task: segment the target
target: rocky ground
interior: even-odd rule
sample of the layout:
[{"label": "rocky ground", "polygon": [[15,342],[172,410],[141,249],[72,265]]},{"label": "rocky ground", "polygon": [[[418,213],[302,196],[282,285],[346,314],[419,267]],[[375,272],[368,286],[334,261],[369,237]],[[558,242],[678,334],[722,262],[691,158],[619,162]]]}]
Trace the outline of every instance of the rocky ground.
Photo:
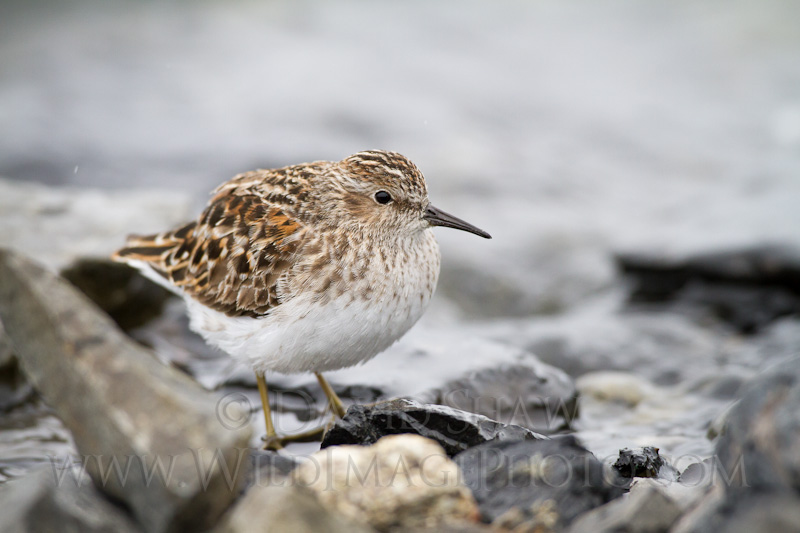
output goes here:
[{"label": "rocky ground", "polygon": [[[244,531],[773,531],[800,530],[797,433],[800,379],[800,91],[798,6],[790,1],[748,3],[609,0],[576,6],[554,1],[378,5],[366,10],[360,2],[255,3],[2,3],[0,21],[0,234],[0,531]],[[406,337],[372,362],[327,376],[350,410],[319,442],[292,444],[282,455],[258,450],[264,430],[254,377],[191,334],[180,302],[128,270],[105,260],[128,233],[159,230],[189,219],[216,184],[242,170],[336,157],[373,147],[401,150],[424,170],[434,204],[490,231],[495,239],[483,243],[442,229],[443,274],[430,311]],[[312,375],[268,377],[278,430],[291,433],[329,422],[325,401]]]},{"label": "rocky ground", "polygon": [[[183,216],[184,197],[53,189],[4,181],[5,227],[17,227],[31,213],[55,235],[91,234],[79,247],[57,237],[48,246],[19,239],[0,255],[0,318],[3,324],[1,406],[2,531],[37,531],[68,523],[83,531],[243,531],[257,526],[273,531],[419,531],[423,530],[572,531],[689,531],[799,528],[796,433],[800,385],[800,256],[792,247],[764,246],[678,257],[621,254],[616,257],[620,285],[585,308],[536,319],[508,318],[465,328],[460,321],[433,317],[372,363],[330,374],[331,383],[349,405],[346,417],[328,428],[321,442],[293,444],[280,454],[258,450],[264,431],[253,374],[206,347],[187,327],[180,302],[130,270],[102,258],[117,238],[94,230],[95,220],[78,216],[73,209],[90,201],[121,204],[104,228],[122,228],[137,216],[134,204],[153,207],[154,223],[169,225]],[[307,376],[269,376],[279,431],[298,432],[329,421],[324,398]]]}]

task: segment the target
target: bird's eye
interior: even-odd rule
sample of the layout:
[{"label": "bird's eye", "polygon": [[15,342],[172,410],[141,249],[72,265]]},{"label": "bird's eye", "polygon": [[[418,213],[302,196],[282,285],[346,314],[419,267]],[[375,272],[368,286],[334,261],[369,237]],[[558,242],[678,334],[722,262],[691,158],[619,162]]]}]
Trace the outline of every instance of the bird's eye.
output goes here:
[{"label": "bird's eye", "polygon": [[392,201],[392,196],[388,192],[384,191],[379,191],[375,193],[375,200],[380,204],[386,205]]}]

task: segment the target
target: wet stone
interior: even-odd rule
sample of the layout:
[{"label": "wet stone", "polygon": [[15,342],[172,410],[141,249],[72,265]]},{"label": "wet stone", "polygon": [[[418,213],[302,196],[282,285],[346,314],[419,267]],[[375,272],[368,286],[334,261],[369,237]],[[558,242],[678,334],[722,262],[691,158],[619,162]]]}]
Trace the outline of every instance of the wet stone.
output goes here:
[{"label": "wet stone", "polygon": [[432,439],[441,445],[449,456],[453,456],[473,446],[490,441],[537,439],[547,438],[520,426],[502,424],[483,416],[439,405],[427,405],[405,399],[397,399],[370,405],[353,405],[349,407],[344,418],[336,421],[335,425],[324,434],[322,448],[336,445],[349,444],[369,445],[388,435],[411,433]]},{"label": "wet stone", "polygon": [[538,525],[551,529],[564,527],[581,514],[621,496],[626,482],[607,469],[571,435],[547,440],[530,440],[514,442],[492,442],[477,446],[456,456],[455,461],[461,467],[465,482],[471,489],[478,503],[484,520],[493,523],[499,522],[516,527],[526,524],[532,528]]}]

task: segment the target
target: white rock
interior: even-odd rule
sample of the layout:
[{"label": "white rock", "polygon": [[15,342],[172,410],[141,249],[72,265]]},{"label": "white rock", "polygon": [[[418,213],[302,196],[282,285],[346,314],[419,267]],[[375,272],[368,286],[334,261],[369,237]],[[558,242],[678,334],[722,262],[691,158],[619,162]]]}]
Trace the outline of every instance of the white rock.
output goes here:
[{"label": "white rock", "polygon": [[366,523],[380,530],[392,527],[431,527],[442,524],[477,520],[479,515],[476,503],[469,489],[463,484],[458,466],[446,456],[443,449],[434,441],[415,435],[395,435],[384,437],[372,446],[333,446],[317,452],[294,472],[295,483],[313,491],[325,506],[351,519]]}]

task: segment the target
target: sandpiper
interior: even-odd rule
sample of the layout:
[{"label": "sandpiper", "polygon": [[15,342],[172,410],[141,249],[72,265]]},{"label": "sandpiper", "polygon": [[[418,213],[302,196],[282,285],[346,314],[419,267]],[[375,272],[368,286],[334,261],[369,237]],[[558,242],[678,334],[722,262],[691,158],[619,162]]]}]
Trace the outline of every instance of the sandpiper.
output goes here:
[{"label": "sandpiper", "polygon": [[255,370],[265,418],[267,447],[279,447],[284,440],[276,435],[270,410],[264,373],[268,371],[283,373],[314,372],[335,415],[344,416],[343,404],[321,373],[362,363],[382,352],[411,328],[424,312],[436,288],[440,267],[440,251],[431,228],[437,226],[453,227],[491,239],[488,233],[431,205],[423,175],[413,163],[399,153],[375,150],[357,153],[338,162],[320,161],[276,169],[245,172],[218,187],[200,218],[173,230],[149,236],[132,236],[112,258],[135,267],[150,278],[183,297],[187,305],[191,328],[207,341]]}]

